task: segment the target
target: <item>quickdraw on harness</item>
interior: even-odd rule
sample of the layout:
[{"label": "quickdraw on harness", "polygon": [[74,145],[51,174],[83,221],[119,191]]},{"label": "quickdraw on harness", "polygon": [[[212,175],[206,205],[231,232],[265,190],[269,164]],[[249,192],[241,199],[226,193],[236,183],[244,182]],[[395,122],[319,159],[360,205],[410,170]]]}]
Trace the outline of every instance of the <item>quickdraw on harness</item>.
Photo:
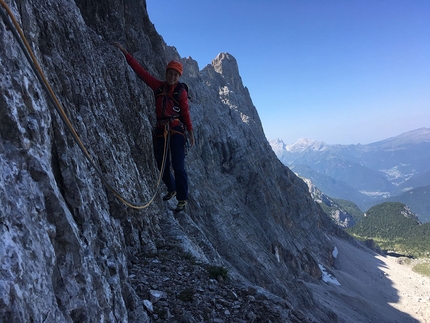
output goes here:
[{"label": "quickdraw on harness", "polygon": [[[149,206],[154,200],[159,188],[163,174],[164,167],[167,156],[167,151],[170,144],[170,135],[168,131],[163,134],[164,140],[164,152],[161,170],[157,183],[157,187],[154,194],[151,198],[148,203],[139,205],[129,201],[125,198],[110,184],[85,147],[56,96],[45,76],[35,56],[32,51],[30,46],[14,15],[4,0],[0,0],[0,3],[7,13],[4,13],[1,9],[0,12],[6,25],[11,29],[12,33],[19,45],[35,74],[44,89],[48,94],[48,98],[52,103],[71,134],[74,140],[77,144],[102,181],[113,194],[121,201],[128,206],[135,209],[143,209]],[[8,20],[8,16],[11,18],[12,22]]]}]

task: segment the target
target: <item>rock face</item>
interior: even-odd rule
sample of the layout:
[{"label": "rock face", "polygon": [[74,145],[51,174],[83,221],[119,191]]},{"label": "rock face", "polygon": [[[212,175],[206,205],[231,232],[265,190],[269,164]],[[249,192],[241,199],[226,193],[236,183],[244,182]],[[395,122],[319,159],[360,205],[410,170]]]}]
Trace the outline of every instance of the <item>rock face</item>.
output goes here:
[{"label": "rock face", "polygon": [[313,184],[311,180],[303,178],[304,182],[308,185],[309,192],[314,201],[326,207],[325,211],[339,227],[346,228],[355,225],[356,222],[352,216],[339,205],[335,202],[328,196],[322,192]]},{"label": "rock face", "polygon": [[[103,183],[69,132],[31,68],[9,27],[2,21],[0,25],[0,171],[0,229],[1,235],[0,322],[147,322],[168,319],[180,320],[178,312],[164,303],[164,316],[153,310],[151,295],[167,295],[169,289],[155,280],[153,265],[170,250],[178,250],[203,268],[213,266],[227,269],[230,284],[237,286],[236,302],[222,308],[233,312],[252,298],[262,302],[255,312],[245,310],[237,321],[269,320],[258,308],[279,314],[270,321],[289,322],[337,322],[336,315],[316,301],[303,282],[319,283],[321,276],[320,264],[331,267],[333,244],[326,236],[338,230],[310,197],[306,184],[279,162],[266,140],[257,112],[239,75],[237,61],[228,53],[221,54],[201,71],[193,59],[182,59],[185,69],[183,79],[190,86],[192,95],[191,111],[197,143],[189,152],[187,160],[190,182],[190,201],[188,211],[175,217],[170,210],[173,202],[163,203],[160,192],[148,207],[139,210],[125,206]],[[130,69],[121,53],[109,43],[119,41],[155,76],[163,78],[166,61],[180,57],[173,47],[167,47],[148,19],[145,2],[128,1],[49,1],[30,0],[8,2],[66,114],[96,165],[118,192],[137,204],[145,204],[156,191],[158,175],[152,151],[151,128],[155,121],[152,92]],[[191,310],[182,320],[193,323],[207,318],[203,312],[194,318]],[[202,277],[201,284],[191,292],[204,295],[208,286]],[[212,301],[203,302],[212,316],[220,308]],[[168,273],[181,271],[173,264],[162,267]]]}]

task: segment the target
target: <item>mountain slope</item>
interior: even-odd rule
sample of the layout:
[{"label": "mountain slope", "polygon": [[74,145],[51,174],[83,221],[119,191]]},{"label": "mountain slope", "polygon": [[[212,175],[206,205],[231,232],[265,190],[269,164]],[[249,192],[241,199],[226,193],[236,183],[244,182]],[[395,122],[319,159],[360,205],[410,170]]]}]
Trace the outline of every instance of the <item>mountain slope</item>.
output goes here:
[{"label": "mountain slope", "polygon": [[304,165],[293,165],[290,169],[302,177],[310,180],[323,192],[329,196],[334,196],[341,199],[349,200],[354,201],[359,205],[365,205],[369,200],[368,196],[358,191],[352,187],[346,182],[341,181],[333,178],[329,176],[322,174],[308,166]]},{"label": "mountain slope", "polygon": [[[351,202],[337,199],[335,200],[331,198],[322,192],[308,179],[303,179],[308,186],[310,193],[315,202],[319,204],[327,215],[339,226],[345,228],[355,225],[357,220],[361,219],[362,215],[357,206]],[[352,213],[356,216],[352,216],[346,209],[353,212]]]},{"label": "mountain slope", "polygon": [[368,146],[372,148],[397,150],[400,149],[409,149],[411,145],[418,144],[426,143],[430,143],[430,128],[421,128],[406,132],[394,137],[389,138],[381,141],[369,144]]},{"label": "mountain slope", "polygon": [[418,187],[410,190],[400,195],[388,198],[386,201],[389,202],[400,202],[406,204],[418,217],[421,222],[430,222],[430,185],[422,187]]},{"label": "mountain slope", "polygon": [[430,223],[421,224],[415,214],[411,212],[407,206],[398,202],[386,202],[377,205],[368,210],[365,214],[364,218],[354,226],[347,229],[347,231],[362,239],[374,239],[383,249],[394,251],[401,254],[417,256],[430,256],[428,248],[430,244]]},{"label": "mountain slope", "polygon": [[[382,198],[394,197],[403,193],[407,190],[430,184],[430,129],[421,128],[378,142],[366,145],[328,145],[324,143],[303,138],[292,145],[285,145],[281,140],[277,140],[275,151],[278,157],[284,164],[289,166],[302,177],[309,178],[329,196],[350,200],[357,204],[362,210],[379,203]],[[349,186],[345,189],[333,183],[343,183]],[[427,215],[419,214],[425,220]],[[421,211],[424,207],[413,208]],[[272,142],[274,148],[275,141]]]}]

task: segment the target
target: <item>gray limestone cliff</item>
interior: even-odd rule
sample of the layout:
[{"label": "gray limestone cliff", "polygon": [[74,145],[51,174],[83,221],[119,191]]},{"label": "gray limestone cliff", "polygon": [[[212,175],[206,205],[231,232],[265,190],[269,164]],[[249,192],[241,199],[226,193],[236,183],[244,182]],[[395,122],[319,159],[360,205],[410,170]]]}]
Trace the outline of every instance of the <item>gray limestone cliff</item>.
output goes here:
[{"label": "gray limestone cliff", "polygon": [[331,198],[322,192],[313,184],[311,180],[303,178],[304,182],[308,185],[309,191],[314,201],[320,204],[327,215],[329,215],[336,224],[342,228],[346,228],[352,226],[356,224],[356,222],[353,217]]},{"label": "gray limestone cliff", "polygon": [[[155,192],[158,175],[152,151],[151,129],[155,121],[152,92],[127,65],[122,54],[109,43],[119,41],[156,77],[163,78],[165,64],[172,58],[181,59],[185,68],[183,79],[191,89],[191,113],[195,129],[196,146],[191,149],[186,159],[190,185],[190,201],[188,211],[175,216],[171,211],[172,203],[161,201],[161,191],[147,208],[137,210],[124,205],[103,183],[72,137],[31,68],[9,27],[0,21],[0,172],[0,231],[1,237],[0,322],[153,322],[161,319],[143,295],[162,286],[151,282],[151,268],[166,250],[178,247],[198,264],[226,268],[230,282],[249,292],[257,303],[263,295],[268,313],[278,312],[278,322],[337,322],[336,314],[314,298],[304,282],[322,283],[320,265],[332,267],[334,246],[327,234],[339,231],[311,198],[305,183],[279,162],[266,139],[256,110],[247,89],[242,83],[237,62],[231,54],[222,53],[200,71],[195,60],[181,58],[174,48],[166,45],[149,20],[144,1],[50,1],[30,0],[8,2],[53,89],[80,138],[99,169],[122,195],[138,204],[145,204]],[[255,310],[248,313],[248,321],[264,321]],[[204,295],[208,286],[203,283],[193,291]],[[170,318],[177,317],[179,309],[170,309]],[[198,322],[197,318],[182,318],[184,322]],[[141,275],[140,284],[135,283],[136,275]],[[168,272],[182,270],[171,266]]]}]

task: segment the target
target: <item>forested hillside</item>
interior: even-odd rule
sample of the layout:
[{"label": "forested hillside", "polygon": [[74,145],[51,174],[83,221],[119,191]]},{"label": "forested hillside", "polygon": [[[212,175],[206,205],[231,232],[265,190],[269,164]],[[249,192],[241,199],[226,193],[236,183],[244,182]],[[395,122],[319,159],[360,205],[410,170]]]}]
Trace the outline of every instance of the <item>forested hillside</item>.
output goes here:
[{"label": "forested hillside", "polygon": [[398,202],[387,202],[375,206],[368,210],[362,220],[354,226],[345,230],[359,239],[374,239],[382,249],[392,251],[409,256],[421,257],[430,255],[430,223],[421,224],[418,220],[415,214],[412,213],[406,205]]}]

